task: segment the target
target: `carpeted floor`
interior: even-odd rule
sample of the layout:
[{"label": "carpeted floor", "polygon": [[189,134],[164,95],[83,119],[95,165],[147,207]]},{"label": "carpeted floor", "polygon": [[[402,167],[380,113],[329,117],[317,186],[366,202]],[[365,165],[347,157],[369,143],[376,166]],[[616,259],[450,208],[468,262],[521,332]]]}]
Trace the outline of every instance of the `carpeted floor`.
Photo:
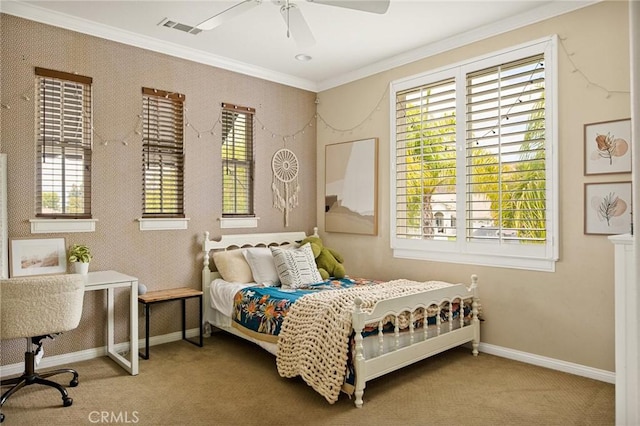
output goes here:
[{"label": "carpeted floor", "polygon": [[[369,382],[364,395],[364,407],[358,410],[345,394],[333,406],[300,379],[283,379],[278,375],[273,356],[257,347],[231,335],[217,333],[200,348],[182,341],[151,347],[149,360],[140,360],[140,374],[132,377],[106,357],[72,364],[80,374],[80,386],[67,389],[74,400],[72,407],[62,407],[59,393],[54,389],[33,385],[19,391],[8,400],[3,409],[6,418],[3,425],[80,425],[113,424],[162,425],[249,425],[270,424],[305,425],[437,425],[446,424],[491,425],[614,425],[614,385],[483,354],[475,359],[466,348],[457,348]],[[69,379],[63,378],[59,382],[67,385]]]}]

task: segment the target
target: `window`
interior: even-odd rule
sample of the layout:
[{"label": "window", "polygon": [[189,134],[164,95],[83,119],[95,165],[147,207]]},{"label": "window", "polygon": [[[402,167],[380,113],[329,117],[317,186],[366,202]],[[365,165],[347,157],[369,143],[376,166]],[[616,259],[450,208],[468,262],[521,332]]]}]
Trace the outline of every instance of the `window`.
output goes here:
[{"label": "window", "polygon": [[435,224],[437,228],[437,232],[440,233],[444,233],[444,214],[441,212],[436,212],[434,216],[435,216]]},{"label": "window", "polygon": [[391,176],[396,177],[391,189],[392,234],[391,239],[395,257],[402,257],[552,271],[557,259],[557,166],[554,154],[556,142],[554,89],[556,78],[555,64],[556,38],[552,37],[523,46],[392,83],[393,116]]},{"label": "window", "polygon": [[91,78],[68,73],[35,67],[37,94],[37,169],[36,216],[46,218],[91,218],[91,169],[92,147],[92,105]]},{"label": "window", "polygon": [[184,135],[184,95],[153,89],[143,88],[143,191],[143,218],[184,218],[184,153],[183,149]]},{"label": "window", "polygon": [[253,200],[254,154],[253,149],[253,115],[256,109],[223,103],[222,108],[222,168],[223,178],[222,201],[222,217],[254,217]]}]

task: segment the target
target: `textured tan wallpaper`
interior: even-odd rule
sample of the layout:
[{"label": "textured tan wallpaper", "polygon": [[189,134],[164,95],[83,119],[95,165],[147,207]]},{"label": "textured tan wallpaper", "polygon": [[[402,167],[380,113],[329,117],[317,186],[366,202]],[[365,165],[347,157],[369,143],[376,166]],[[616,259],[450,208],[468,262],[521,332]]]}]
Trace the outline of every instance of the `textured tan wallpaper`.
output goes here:
[{"label": "textured tan wallpaper", "polygon": [[[0,18],[0,92],[2,103],[11,107],[1,109],[1,152],[8,153],[8,237],[65,237],[67,245],[86,242],[95,254],[90,270],[113,269],[136,277],[151,290],[183,286],[200,289],[201,257],[199,253],[204,230],[214,238],[222,234],[218,219],[221,214],[220,125],[215,136],[209,132],[218,118],[222,101],[256,108],[255,147],[256,156],[255,211],[260,220],[258,229],[223,230],[227,233],[285,231],[283,213],[271,206],[271,159],[275,151],[285,146],[283,139],[275,135],[298,135],[287,139],[286,147],[294,151],[300,162],[300,183],[299,206],[290,212],[288,230],[312,231],[316,218],[316,169],[315,94],[310,92],[86,35],[2,14]],[[30,219],[35,218],[35,141],[34,70],[36,66],[93,77],[94,137],[92,208],[94,218],[98,219],[96,232],[88,233],[30,235]],[[185,214],[190,220],[186,231],[140,231],[137,220],[141,215],[142,141],[134,132],[142,110],[141,87],[148,87],[186,94],[187,126],[185,133]],[[100,291],[85,294],[83,315],[79,328],[63,335],[44,347],[49,355],[77,351],[104,346],[106,319],[106,295]],[[166,303],[152,307],[151,337],[180,330],[180,303]],[[126,340],[128,291],[119,291],[117,298],[117,342]],[[2,342],[2,365],[22,362],[24,341]],[[197,326],[195,302],[190,306],[189,329]]]}]

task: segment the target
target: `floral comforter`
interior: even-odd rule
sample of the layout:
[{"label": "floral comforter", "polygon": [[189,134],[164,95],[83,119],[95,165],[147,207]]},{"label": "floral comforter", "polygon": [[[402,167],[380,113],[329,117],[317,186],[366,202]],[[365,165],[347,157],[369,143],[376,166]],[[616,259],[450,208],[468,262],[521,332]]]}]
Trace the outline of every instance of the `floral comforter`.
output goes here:
[{"label": "floral comforter", "polygon": [[257,339],[275,343],[277,339],[284,319],[293,303],[302,296],[320,291],[342,289],[377,284],[381,283],[381,281],[366,279],[345,277],[341,279],[332,279],[310,285],[306,287],[294,290],[289,290],[278,287],[266,287],[258,286],[248,287],[235,294],[232,318],[232,325],[239,330],[248,335]]}]

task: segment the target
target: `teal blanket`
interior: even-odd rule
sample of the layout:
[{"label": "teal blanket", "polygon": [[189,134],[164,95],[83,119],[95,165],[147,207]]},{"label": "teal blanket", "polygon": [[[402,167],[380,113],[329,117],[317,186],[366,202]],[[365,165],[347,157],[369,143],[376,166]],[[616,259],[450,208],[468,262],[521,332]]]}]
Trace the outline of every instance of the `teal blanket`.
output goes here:
[{"label": "teal blanket", "polygon": [[346,277],[341,279],[330,279],[322,282],[311,284],[306,287],[294,290],[283,289],[279,287],[270,287],[256,286],[244,288],[235,295],[232,319],[234,327],[246,334],[260,340],[276,343],[283,321],[291,305],[299,298],[312,292],[343,289],[357,286],[377,284],[382,281]]}]

